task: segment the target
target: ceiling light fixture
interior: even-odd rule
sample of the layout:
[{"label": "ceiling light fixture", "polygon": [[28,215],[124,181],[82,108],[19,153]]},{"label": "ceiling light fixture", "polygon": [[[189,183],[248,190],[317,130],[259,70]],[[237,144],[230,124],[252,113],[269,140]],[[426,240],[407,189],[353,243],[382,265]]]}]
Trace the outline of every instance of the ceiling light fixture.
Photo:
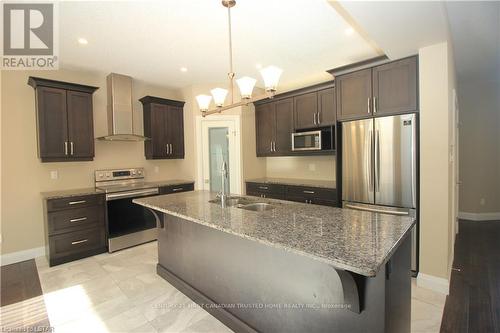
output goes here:
[{"label": "ceiling light fixture", "polygon": [[344,33],[349,36],[350,34],[351,36],[354,32],[354,29],[351,27],[346,29],[345,28]]},{"label": "ceiling light fixture", "polygon": [[78,41],[78,43],[82,45],[86,45],[88,44],[88,40],[84,38],[79,38]]},{"label": "ceiling light fixture", "polygon": [[[252,97],[253,90],[257,80],[247,76],[241,77],[235,81],[240,89],[241,101],[236,103],[234,101],[234,89],[235,73],[233,70],[232,34],[231,17],[231,8],[236,5],[236,0],[222,0],[222,5],[228,9],[229,45],[229,71],[228,75],[230,88],[231,104],[224,106],[225,100],[229,90],[219,88],[211,89],[212,96],[207,95],[197,95],[196,99],[203,117],[215,113],[219,113],[226,110],[245,105],[260,100],[274,97],[282,71],[279,67],[271,66],[264,68],[259,64],[256,67],[260,70],[265,86],[265,93],[259,96]],[[216,108],[212,110],[209,109],[213,95]]]},{"label": "ceiling light fixture", "polygon": [[182,72],[187,72],[188,69],[185,67],[181,67],[180,70]]}]

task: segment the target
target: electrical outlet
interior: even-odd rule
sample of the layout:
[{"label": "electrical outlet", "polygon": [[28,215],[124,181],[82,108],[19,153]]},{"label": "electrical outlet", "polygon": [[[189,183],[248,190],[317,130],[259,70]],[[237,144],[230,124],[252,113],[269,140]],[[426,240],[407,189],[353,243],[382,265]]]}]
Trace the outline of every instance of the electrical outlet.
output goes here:
[{"label": "electrical outlet", "polygon": [[50,171],[50,178],[54,180],[58,179],[58,171],[56,170],[52,171]]},{"label": "electrical outlet", "polygon": [[486,202],[485,198],[481,198],[480,201],[480,205],[483,206],[484,206]]},{"label": "electrical outlet", "polygon": [[316,165],[312,163],[308,165],[309,172],[310,171],[316,171]]},{"label": "electrical outlet", "polygon": [[159,167],[157,166],[154,167],[154,172],[157,173],[159,173]]}]

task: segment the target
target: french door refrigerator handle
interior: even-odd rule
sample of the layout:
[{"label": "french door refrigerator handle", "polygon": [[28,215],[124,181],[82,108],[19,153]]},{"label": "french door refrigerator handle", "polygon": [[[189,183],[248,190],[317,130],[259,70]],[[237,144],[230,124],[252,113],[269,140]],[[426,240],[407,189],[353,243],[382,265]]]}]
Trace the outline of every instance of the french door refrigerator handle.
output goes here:
[{"label": "french door refrigerator handle", "polygon": [[373,131],[369,129],[369,159],[368,178],[368,182],[369,190],[374,192],[375,190],[374,186],[373,173],[374,165],[373,167],[374,157],[374,151],[373,153],[374,148],[373,135]]}]

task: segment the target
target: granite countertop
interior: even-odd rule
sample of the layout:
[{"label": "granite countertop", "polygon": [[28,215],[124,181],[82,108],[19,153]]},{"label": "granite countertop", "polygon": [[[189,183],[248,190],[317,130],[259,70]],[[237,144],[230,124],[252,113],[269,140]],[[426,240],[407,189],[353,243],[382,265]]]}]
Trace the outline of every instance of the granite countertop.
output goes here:
[{"label": "granite countertop", "polygon": [[279,178],[265,178],[249,179],[245,182],[261,183],[272,184],[277,184],[297,186],[304,186],[322,188],[332,189],[336,189],[336,181],[317,180],[303,179]]},{"label": "granite countertop", "polygon": [[69,197],[89,195],[93,195],[97,194],[104,193],[104,192],[100,190],[93,187],[92,187],[87,188],[74,189],[66,190],[62,190],[42,192],[40,193],[43,199],[47,200],[49,199],[53,199]]},{"label": "granite countertop", "polygon": [[249,211],[235,207],[222,208],[220,205],[208,202],[216,197],[216,193],[205,191],[194,191],[168,195],[134,199],[134,203],[238,236],[308,257],[331,265],[337,268],[346,270],[366,276],[375,276],[379,270],[389,259],[415,223],[414,218],[337,208],[246,196],[241,196],[252,202],[265,202],[275,205],[275,209],[262,212]]},{"label": "granite countertop", "polygon": [[186,184],[192,184],[196,182],[192,180],[165,180],[163,181],[149,181],[146,183],[153,185],[160,186],[158,187],[167,186],[177,185]]}]

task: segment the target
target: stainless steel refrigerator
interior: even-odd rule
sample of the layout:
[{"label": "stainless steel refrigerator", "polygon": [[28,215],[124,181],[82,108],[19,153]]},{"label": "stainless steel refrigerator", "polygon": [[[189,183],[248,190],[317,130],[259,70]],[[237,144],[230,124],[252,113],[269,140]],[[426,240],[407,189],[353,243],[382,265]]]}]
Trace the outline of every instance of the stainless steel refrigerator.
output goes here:
[{"label": "stainless steel refrigerator", "polygon": [[[346,122],[342,122],[342,193],[343,207],[389,214],[416,216],[417,198],[417,127],[415,114],[409,114]],[[412,270],[417,270],[417,233],[415,227],[412,232]]]}]

